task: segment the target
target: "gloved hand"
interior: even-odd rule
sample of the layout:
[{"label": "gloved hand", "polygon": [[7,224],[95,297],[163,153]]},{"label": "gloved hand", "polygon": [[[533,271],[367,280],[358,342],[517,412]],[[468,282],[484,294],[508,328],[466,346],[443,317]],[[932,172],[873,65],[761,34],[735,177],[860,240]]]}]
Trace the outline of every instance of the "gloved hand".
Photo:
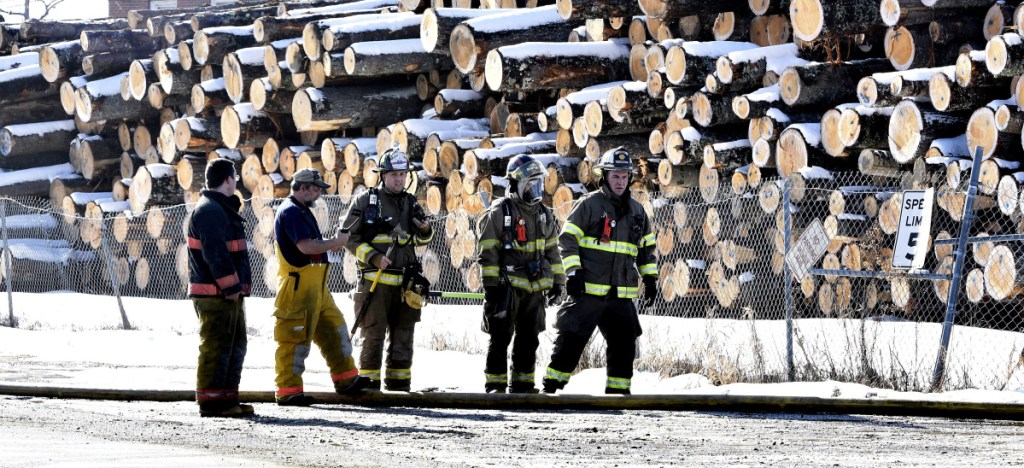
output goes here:
[{"label": "gloved hand", "polygon": [[563,285],[559,284],[555,284],[546,292],[547,301],[547,305],[551,306],[556,305],[561,302],[561,297],[563,293],[564,289]]},{"label": "gloved hand", "polygon": [[656,299],[659,293],[658,282],[658,278],[650,275],[643,276],[644,292],[644,302],[643,304],[645,308],[649,308],[654,305]]},{"label": "gloved hand", "polygon": [[573,297],[577,297],[583,294],[584,288],[583,281],[581,275],[575,274],[567,277],[566,287],[566,291],[569,296]]},{"label": "gloved hand", "polygon": [[503,299],[504,287],[495,285],[496,286],[484,286],[484,301],[490,304],[495,304]]}]

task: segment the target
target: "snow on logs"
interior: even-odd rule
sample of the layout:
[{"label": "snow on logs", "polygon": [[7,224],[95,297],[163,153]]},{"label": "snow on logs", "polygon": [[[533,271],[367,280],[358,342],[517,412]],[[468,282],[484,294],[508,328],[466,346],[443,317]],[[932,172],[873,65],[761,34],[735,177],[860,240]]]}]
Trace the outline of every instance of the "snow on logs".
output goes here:
[{"label": "snow on logs", "polygon": [[457,69],[464,74],[484,72],[485,63],[489,58],[489,52],[503,46],[531,42],[563,42],[572,29],[583,23],[579,20],[566,20],[561,17],[555,5],[551,5],[534,9],[520,10],[484,16],[467,20],[455,27],[450,36],[450,48],[453,61]]},{"label": "snow on logs", "polygon": [[514,91],[527,92],[545,89],[580,88],[625,79],[628,75],[629,47],[625,44],[612,41],[591,43],[527,43],[503,47],[490,51],[487,56],[485,74],[487,86],[494,91],[510,92]]},{"label": "snow on logs", "polygon": [[[301,131],[327,131],[345,128],[354,128],[380,126],[418,116],[421,105],[414,86],[396,88],[387,86],[352,86],[335,88],[306,88],[296,94],[292,103],[292,114],[297,129]],[[229,131],[222,131],[226,138]]]}]

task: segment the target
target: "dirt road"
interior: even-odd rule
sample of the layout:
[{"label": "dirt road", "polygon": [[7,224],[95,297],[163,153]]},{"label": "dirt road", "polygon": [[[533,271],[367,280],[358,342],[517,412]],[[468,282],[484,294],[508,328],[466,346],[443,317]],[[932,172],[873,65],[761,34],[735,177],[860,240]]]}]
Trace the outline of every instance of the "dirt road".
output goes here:
[{"label": "dirt road", "polygon": [[194,404],[50,399],[0,396],[0,466],[486,466],[761,465],[868,466],[891,465],[1024,465],[1024,453],[1020,449],[1024,425],[1014,422],[870,416],[827,416],[641,411],[480,411],[394,408],[386,409],[322,404],[309,408],[281,408],[271,404],[256,404],[256,418],[241,420],[201,419]]}]

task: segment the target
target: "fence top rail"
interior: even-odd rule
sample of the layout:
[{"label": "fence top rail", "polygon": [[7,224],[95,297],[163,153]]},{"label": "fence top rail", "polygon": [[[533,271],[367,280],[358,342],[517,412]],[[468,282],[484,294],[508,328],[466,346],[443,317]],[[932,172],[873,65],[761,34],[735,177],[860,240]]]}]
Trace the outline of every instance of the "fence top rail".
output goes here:
[{"label": "fence top rail", "polygon": [[808,273],[822,276],[827,275],[831,276],[850,277],[880,278],[903,277],[910,279],[929,280],[950,280],[953,275],[945,274],[937,274],[919,270],[903,271],[866,271],[842,269],[829,269],[813,268],[807,270]]}]

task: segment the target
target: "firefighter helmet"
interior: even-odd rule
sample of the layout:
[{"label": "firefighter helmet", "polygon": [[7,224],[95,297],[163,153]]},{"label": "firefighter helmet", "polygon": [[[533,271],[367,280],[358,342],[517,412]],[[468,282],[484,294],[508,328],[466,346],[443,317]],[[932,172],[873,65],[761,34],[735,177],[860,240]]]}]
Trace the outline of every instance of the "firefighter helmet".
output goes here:
[{"label": "firefighter helmet", "polygon": [[395,171],[407,171],[411,169],[407,155],[395,146],[385,151],[379,156],[377,166],[373,168],[373,172],[384,173]]},{"label": "firefighter helmet", "polygon": [[593,166],[594,173],[599,177],[604,178],[606,171],[613,170],[627,170],[632,177],[634,167],[631,156],[623,147],[619,146],[606,151],[599,159],[597,164]]},{"label": "firefighter helmet", "polygon": [[530,204],[535,204],[541,201],[543,195],[545,171],[542,165],[532,157],[524,154],[519,154],[512,158],[507,165],[506,176],[510,182],[510,189],[516,193],[521,199]]}]

